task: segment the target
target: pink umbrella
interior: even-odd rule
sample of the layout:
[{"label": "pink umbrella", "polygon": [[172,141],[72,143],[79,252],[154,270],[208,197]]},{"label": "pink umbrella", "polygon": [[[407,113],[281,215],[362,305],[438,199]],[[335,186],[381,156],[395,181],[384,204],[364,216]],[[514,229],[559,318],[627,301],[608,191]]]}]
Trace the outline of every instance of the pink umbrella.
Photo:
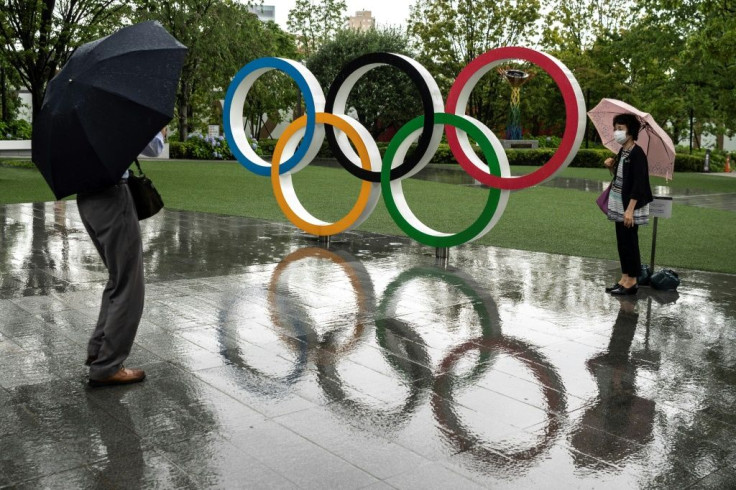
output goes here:
[{"label": "pink umbrella", "polygon": [[641,124],[641,129],[639,133],[637,143],[646,153],[649,166],[649,174],[671,179],[673,174],[675,155],[675,148],[671,138],[654,120],[650,114],[643,112],[628,104],[619,100],[604,98],[592,109],[587,113],[597,130],[605,147],[617,154],[621,147],[614,139],[613,119],[615,115],[627,113],[637,116]]}]

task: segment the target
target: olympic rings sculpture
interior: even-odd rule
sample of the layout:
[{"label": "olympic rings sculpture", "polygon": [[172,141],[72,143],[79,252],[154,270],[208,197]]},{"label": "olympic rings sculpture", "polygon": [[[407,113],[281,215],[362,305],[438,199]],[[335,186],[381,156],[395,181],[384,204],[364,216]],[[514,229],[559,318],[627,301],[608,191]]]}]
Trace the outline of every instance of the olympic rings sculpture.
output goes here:
[{"label": "olympic rings sculpture", "polygon": [[[584,135],[586,107],[580,86],[571,72],[562,62],[548,54],[527,47],[503,47],[486,52],[469,63],[460,73],[452,86],[445,104],[435,80],[421,64],[403,55],[388,53],[372,53],[361,56],[345,65],[331,86],[326,98],[314,75],[299,62],[280,58],[261,58],[247,64],[233,78],[226,95],[223,120],[224,131],[234,156],[247,169],[259,175],[271,177],[273,191],[279,206],[290,221],[305,232],[319,236],[329,236],[356,228],[370,216],[382,193],[389,213],[403,231],[417,242],[436,247],[456,246],[480,238],[494,227],[504,212],[510,191],[531,187],[549,179],[569,165],[579,148]],[[511,176],[508,161],[501,143],[491,130],[479,121],[465,114],[470,95],[480,79],[495,67],[519,59],[526,60],[542,68],[557,84],[565,104],[566,124],[559,148],[541,168],[522,176]],[[431,161],[445,132],[451,152],[463,169],[476,180],[490,187],[488,200],[480,216],[465,230],[451,234],[435,230],[420,221],[410,209],[402,190],[402,180],[415,175]],[[422,98],[423,114],[404,125],[391,140],[382,159],[376,144],[365,127],[345,113],[348,95],[358,80],[373,68],[386,64],[407,73]],[[248,144],[242,114],[248,92],[259,77],[270,70],[279,70],[294,79],[305,103],[306,113],[288,126],[279,139],[270,162],[262,160]],[[307,211],[299,200],[290,176],[306,167],[317,154],[326,136],[339,163],[352,174],[363,181],[356,204],[343,218],[333,223],[322,221]],[[479,145],[488,164],[482,161],[472,148],[469,137]],[[408,150],[416,140],[417,148],[408,156]]]}]

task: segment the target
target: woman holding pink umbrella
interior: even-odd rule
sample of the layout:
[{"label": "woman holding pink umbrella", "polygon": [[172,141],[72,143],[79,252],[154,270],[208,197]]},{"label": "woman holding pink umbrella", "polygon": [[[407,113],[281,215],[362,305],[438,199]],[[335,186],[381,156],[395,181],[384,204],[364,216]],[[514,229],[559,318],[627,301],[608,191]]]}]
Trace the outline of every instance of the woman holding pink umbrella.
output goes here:
[{"label": "woman holding pink umbrella", "polygon": [[605,290],[613,295],[635,295],[638,290],[637,280],[641,272],[641,259],[638,240],[638,226],[648,224],[649,216],[649,204],[653,199],[650,183],[647,157],[644,151],[636,142],[642,125],[634,114],[619,114],[613,117],[614,138],[621,148],[616,158],[607,158],[604,163],[614,176],[611,186],[608,203],[608,219],[615,222],[616,236],[622,274],[621,279],[610,287]]}]

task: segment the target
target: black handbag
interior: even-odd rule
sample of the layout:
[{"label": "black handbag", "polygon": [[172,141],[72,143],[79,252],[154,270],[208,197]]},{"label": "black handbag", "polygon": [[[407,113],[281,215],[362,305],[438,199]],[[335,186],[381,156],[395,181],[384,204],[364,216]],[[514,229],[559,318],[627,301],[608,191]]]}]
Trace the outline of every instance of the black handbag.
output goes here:
[{"label": "black handbag", "polygon": [[646,263],[641,265],[640,275],[637,281],[638,285],[642,286],[646,286],[650,285],[652,275],[652,271]]},{"label": "black handbag", "polygon": [[653,274],[650,279],[651,287],[658,290],[672,291],[676,290],[680,283],[680,279],[678,274],[670,269],[663,269]]},{"label": "black handbag", "polygon": [[139,172],[138,176],[131,170],[128,177],[128,186],[133,198],[139,220],[144,220],[158,213],[164,206],[163,200],[150,179],[145,176],[136,158],[135,163]]}]

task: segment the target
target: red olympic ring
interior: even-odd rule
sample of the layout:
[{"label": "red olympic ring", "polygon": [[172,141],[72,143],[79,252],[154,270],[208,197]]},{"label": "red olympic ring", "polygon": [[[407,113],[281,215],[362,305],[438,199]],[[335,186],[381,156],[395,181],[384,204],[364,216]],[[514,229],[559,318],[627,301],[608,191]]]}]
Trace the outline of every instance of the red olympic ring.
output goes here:
[{"label": "red olympic ring", "polygon": [[[567,407],[566,392],[561,378],[552,364],[529,343],[510,337],[485,338],[481,337],[466,342],[454,348],[440,364],[440,374],[435,378],[431,403],[434,416],[442,433],[461,454],[468,454],[474,458],[494,467],[510,464],[533,461],[550,448],[562,429]],[[535,446],[519,449],[508,446],[502,449],[483,441],[470,429],[465,426],[460,415],[453,407],[453,369],[466,353],[474,350],[485,351],[501,351],[523,362],[531,372],[541,386],[547,407],[545,411],[547,419],[542,438]]]},{"label": "red olympic ring", "polygon": [[562,93],[566,111],[566,121],[565,130],[559,147],[547,163],[535,171],[523,176],[513,177],[496,176],[483,171],[484,165],[477,157],[471,147],[465,134],[459,136],[456,127],[446,125],[445,130],[452,154],[466,172],[481,183],[497,189],[516,190],[530,187],[545,181],[567,166],[574,156],[582,140],[585,123],[585,106],[582,92],[570,70],[556,58],[533,49],[521,47],[504,47],[491,50],[477,57],[460,72],[449,93],[445,111],[467,118],[479,124],[475,119],[465,115],[468,100],[471,92],[482,76],[498,65],[510,60],[523,59],[532,62],[547,72],[553,79]]}]

